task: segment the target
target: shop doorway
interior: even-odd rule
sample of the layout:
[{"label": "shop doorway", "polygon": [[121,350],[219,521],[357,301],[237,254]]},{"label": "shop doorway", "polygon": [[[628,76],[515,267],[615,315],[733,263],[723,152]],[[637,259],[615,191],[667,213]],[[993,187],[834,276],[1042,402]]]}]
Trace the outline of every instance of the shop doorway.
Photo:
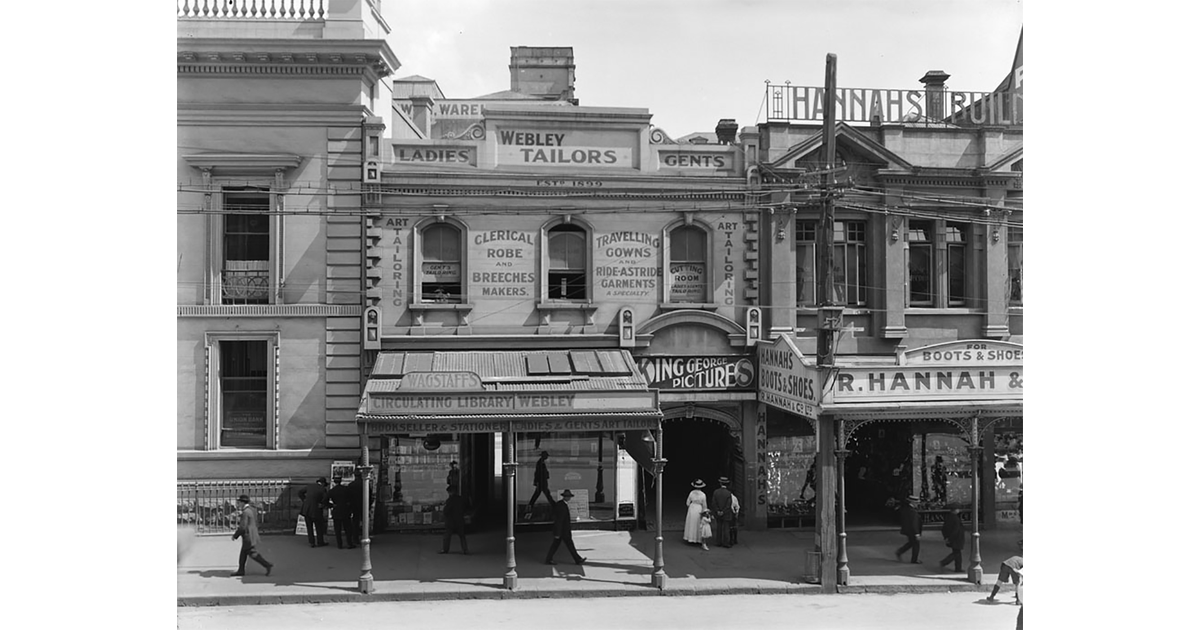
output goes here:
[{"label": "shop doorway", "polygon": [[[692,488],[691,483],[698,478],[706,483],[704,491],[710,497],[717,484],[717,479],[722,476],[734,478],[736,466],[734,440],[725,424],[719,421],[696,419],[669,419],[663,422],[664,444],[663,455],[668,461],[662,477],[663,485],[663,530],[682,531],[686,513],[686,499]],[[654,510],[652,477],[644,475],[645,487],[649,496],[647,502],[649,521],[653,519]]]},{"label": "shop doorway", "polygon": [[912,428],[905,424],[879,422],[868,424],[858,429],[848,441],[849,454],[845,463],[846,507],[846,522],[848,527],[879,526],[892,525],[898,521],[892,500],[909,495],[912,491]]}]

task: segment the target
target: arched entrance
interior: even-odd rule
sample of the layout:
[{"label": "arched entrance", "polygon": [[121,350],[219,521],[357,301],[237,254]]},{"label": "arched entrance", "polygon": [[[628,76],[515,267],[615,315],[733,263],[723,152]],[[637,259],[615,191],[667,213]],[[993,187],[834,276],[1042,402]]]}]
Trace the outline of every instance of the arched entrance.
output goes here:
[{"label": "arched entrance", "polygon": [[709,496],[717,486],[717,479],[722,476],[730,478],[736,487],[743,460],[740,442],[733,419],[722,412],[707,409],[695,408],[689,413],[664,409],[663,434],[664,456],[668,461],[663,476],[663,525],[666,530],[681,531],[686,514],[685,499],[692,489],[691,484],[697,477],[706,483],[705,491]]}]

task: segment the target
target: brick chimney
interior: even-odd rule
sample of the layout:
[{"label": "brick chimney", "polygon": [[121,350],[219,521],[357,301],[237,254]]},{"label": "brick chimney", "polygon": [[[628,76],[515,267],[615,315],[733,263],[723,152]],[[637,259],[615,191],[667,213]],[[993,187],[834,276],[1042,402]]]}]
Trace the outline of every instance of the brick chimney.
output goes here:
[{"label": "brick chimney", "polygon": [[715,130],[719,143],[726,145],[735,143],[738,126],[734,119],[720,119],[717,124]]},{"label": "brick chimney", "polygon": [[572,47],[529,47],[510,47],[511,55],[510,61],[511,91],[550,100],[563,100],[577,104],[574,94],[575,66]]},{"label": "brick chimney", "polygon": [[926,99],[926,116],[931,119],[938,120],[945,118],[945,81],[951,76],[941,70],[930,70],[919,80],[925,85]]}]

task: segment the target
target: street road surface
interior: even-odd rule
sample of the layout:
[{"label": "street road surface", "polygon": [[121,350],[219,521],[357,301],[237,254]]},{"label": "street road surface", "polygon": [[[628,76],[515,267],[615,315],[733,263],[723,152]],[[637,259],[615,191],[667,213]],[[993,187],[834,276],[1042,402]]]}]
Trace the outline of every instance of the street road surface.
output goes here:
[{"label": "street road surface", "polygon": [[614,630],[644,628],[656,630],[689,630],[749,628],[756,630],[792,629],[887,630],[1013,630],[1018,612],[1011,590],[1000,594],[997,605],[984,602],[986,593],[795,595],[658,596],[574,599],[570,598],[394,602],[177,608],[179,630],[207,630],[226,629],[285,630],[361,628],[402,628],[471,630],[592,629]]}]

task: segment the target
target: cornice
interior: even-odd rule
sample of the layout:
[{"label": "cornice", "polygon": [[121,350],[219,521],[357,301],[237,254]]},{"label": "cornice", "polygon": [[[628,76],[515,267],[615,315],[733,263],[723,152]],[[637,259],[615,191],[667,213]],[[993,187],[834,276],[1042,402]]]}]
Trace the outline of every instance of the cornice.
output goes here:
[{"label": "cornice", "polygon": [[341,76],[368,73],[379,79],[388,76],[401,65],[384,40],[257,39],[235,38],[179,38],[177,46],[178,74],[185,75],[233,74],[258,75],[270,74],[289,75]]},{"label": "cornice", "polygon": [[177,309],[179,318],[196,317],[361,317],[363,307],[356,305],[178,305]]},{"label": "cornice", "polygon": [[372,113],[367,107],[356,104],[341,105],[327,104],[306,105],[302,104],[272,104],[196,103],[185,102],[177,104],[177,126],[194,125],[254,125],[258,126],[357,125]]}]

